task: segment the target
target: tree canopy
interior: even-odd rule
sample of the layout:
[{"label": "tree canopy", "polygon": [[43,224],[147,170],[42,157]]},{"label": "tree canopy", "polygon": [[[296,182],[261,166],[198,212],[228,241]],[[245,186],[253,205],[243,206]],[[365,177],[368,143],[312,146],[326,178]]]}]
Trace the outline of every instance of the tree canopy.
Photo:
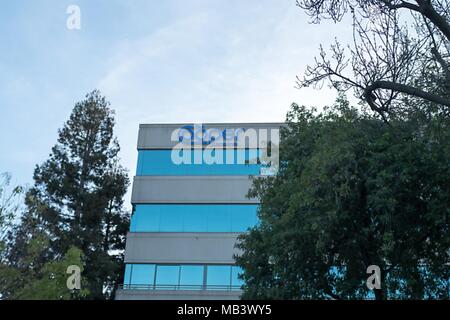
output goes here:
[{"label": "tree canopy", "polygon": [[[239,246],[244,252],[235,259],[244,271],[244,298],[259,299],[358,299],[374,297],[378,299],[449,299],[450,243],[449,221],[450,205],[450,118],[436,118],[429,122],[417,117],[388,124],[376,118],[372,113],[353,108],[341,97],[336,104],[320,113],[313,109],[293,105],[287,117],[287,127],[282,130],[280,149],[280,168],[276,176],[256,179],[249,195],[260,199],[259,225],[240,237]],[[366,285],[366,268],[371,265],[378,265],[381,271],[381,290],[370,291]]]},{"label": "tree canopy", "polygon": [[[14,272],[21,274],[23,281],[17,282],[14,290],[7,290],[6,297],[15,298],[40,297],[44,299],[64,299],[68,294],[73,298],[101,299],[111,297],[123,273],[123,252],[129,217],[123,206],[123,198],[129,184],[127,172],[119,163],[119,145],[113,133],[114,123],[114,112],[110,109],[108,101],[96,90],[87,95],[84,100],[76,104],[68,120],[59,132],[58,140],[52,149],[48,160],[36,167],[33,178],[35,183],[27,192],[25,198],[26,207],[20,222],[10,233],[10,239],[6,254],[5,270],[14,278]],[[83,289],[76,294],[69,292],[62,280],[68,277],[63,266],[69,262],[73,265],[76,261],[83,270]],[[33,284],[26,280],[33,279]],[[49,290],[52,285],[56,290]]]}]

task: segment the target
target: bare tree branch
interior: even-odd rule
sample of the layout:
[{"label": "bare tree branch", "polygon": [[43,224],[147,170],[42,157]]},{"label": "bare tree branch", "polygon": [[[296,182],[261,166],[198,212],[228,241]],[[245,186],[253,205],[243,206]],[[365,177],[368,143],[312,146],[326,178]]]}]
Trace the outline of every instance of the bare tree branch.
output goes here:
[{"label": "bare tree branch", "polygon": [[420,89],[407,85],[385,81],[377,81],[364,89],[364,97],[369,103],[369,100],[373,100],[373,91],[380,89],[386,89],[395,91],[403,93],[424,99],[432,102],[450,107],[450,99],[447,99],[434,94],[429,93]]},{"label": "bare tree branch", "polygon": [[[446,108],[450,107],[450,42],[449,5],[448,1],[428,0],[404,1],[397,0],[297,0],[297,5],[308,13],[317,24],[323,17],[339,22],[348,11],[353,15],[353,44],[345,50],[338,41],[330,47],[329,57],[322,46],[313,66],[308,66],[302,79],[297,77],[298,88],[310,86],[321,87],[325,81],[340,91],[354,90],[357,97],[366,101],[371,108],[386,120],[386,114],[392,115],[396,111],[407,110],[410,106],[405,103],[407,97],[439,105]],[[410,12],[416,23],[411,26],[411,20],[400,20],[399,11]]]}]

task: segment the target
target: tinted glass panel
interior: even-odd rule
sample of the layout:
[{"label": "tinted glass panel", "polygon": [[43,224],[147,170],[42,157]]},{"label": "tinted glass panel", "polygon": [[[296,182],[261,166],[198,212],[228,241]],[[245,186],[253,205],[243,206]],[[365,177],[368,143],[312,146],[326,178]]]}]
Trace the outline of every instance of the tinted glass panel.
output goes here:
[{"label": "tinted glass panel", "polygon": [[207,206],[203,206],[189,205],[183,206],[181,205],[173,208],[175,210],[180,210],[183,214],[183,228],[179,229],[181,233],[182,232],[206,232],[208,224],[209,216],[208,212],[212,212],[212,209],[208,210]]},{"label": "tinted glass panel", "polygon": [[230,222],[231,220],[231,227],[230,225],[231,230],[242,231],[242,232],[254,226],[258,223],[257,211],[257,207],[255,207],[252,212],[251,212],[250,208],[244,208],[246,209],[241,211],[239,210],[232,210],[231,213]]},{"label": "tinted glass panel", "polygon": [[207,286],[228,286],[230,285],[231,277],[231,266],[216,266],[208,265],[207,268]]},{"label": "tinted glass panel", "polygon": [[132,217],[130,227],[130,232],[243,232],[252,227],[258,222],[257,213],[257,205],[236,205],[232,204],[226,205],[194,205],[174,204],[172,205],[144,204],[142,205],[135,205],[135,210]]},{"label": "tinted glass panel", "polygon": [[124,282],[124,284],[129,285],[131,281],[131,270],[133,265],[129,264],[128,263],[125,267]]},{"label": "tinted glass panel", "polygon": [[169,286],[178,286],[179,282],[179,280],[180,266],[175,266],[159,265],[157,266],[156,275],[156,285],[158,288],[165,289],[173,289],[173,288]]},{"label": "tinted glass panel", "polygon": [[155,265],[141,264],[133,264],[131,270],[131,279],[130,284],[133,285],[153,285],[154,279],[154,277]]},{"label": "tinted glass panel", "polygon": [[222,210],[219,212],[215,212],[217,213],[212,212],[208,215],[207,220],[207,232],[228,232],[232,231],[231,214],[230,210]]},{"label": "tinted glass panel", "polygon": [[[204,289],[204,280],[205,270],[207,275],[206,280],[206,290],[216,290],[227,289],[231,285],[236,286],[240,286],[243,282],[236,277],[242,271],[239,267],[227,265],[165,265],[143,264],[127,264],[125,270],[125,276],[124,285],[130,285],[134,289],[178,290],[200,290]],[[154,282],[156,272],[156,285]]]},{"label": "tinted glass panel", "polygon": [[[191,266],[183,265],[181,267],[180,282],[180,286],[196,286],[192,289],[198,288],[197,289],[201,287],[203,285],[204,267],[205,266]],[[189,287],[188,287],[184,289],[189,289]]]},{"label": "tinted glass panel", "polygon": [[156,205],[154,206],[148,206],[136,205],[134,213],[132,216],[130,224],[130,231],[138,232],[143,231],[160,231],[160,225],[161,207]]},{"label": "tinted glass panel", "polygon": [[[137,173],[138,176],[152,175],[259,175],[261,166],[256,163],[258,151],[241,149],[236,150],[230,149],[225,150],[215,151],[206,150],[180,151],[178,159],[174,162],[172,158],[172,150],[139,150],[138,158]],[[175,164],[177,160],[179,164]]]},{"label": "tinted glass panel", "polygon": [[171,207],[169,212],[164,212],[161,208],[158,210],[160,215],[159,222],[160,220],[159,231],[162,232],[172,232],[175,230],[183,230],[183,216],[187,215],[183,211],[179,210],[174,210]]}]

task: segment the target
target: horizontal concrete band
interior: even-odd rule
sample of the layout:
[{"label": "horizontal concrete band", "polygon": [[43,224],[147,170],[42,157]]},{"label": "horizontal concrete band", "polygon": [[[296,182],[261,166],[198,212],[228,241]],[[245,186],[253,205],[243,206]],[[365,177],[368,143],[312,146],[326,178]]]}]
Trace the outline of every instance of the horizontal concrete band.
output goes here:
[{"label": "horizontal concrete band", "polygon": [[132,196],[131,200],[133,204],[158,203],[163,203],[167,204],[174,203],[241,203],[259,203],[258,199],[251,199],[247,198],[247,194],[252,184],[252,178],[249,176],[135,176],[133,181]]},{"label": "horizontal concrete band", "polygon": [[116,291],[116,300],[239,300],[241,293],[240,291],[222,291],[218,290],[210,291],[205,290],[201,291],[171,290],[120,290],[122,289]]},{"label": "horizontal concrete band", "polygon": [[240,250],[234,247],[239,233],[128,233],[127,237],[125,255],[125,263],[141,263],[196,264],[234,264],[233,254],[240,254]]},{"label": "horizontal concrete band", "polygon": [[[138,142],[138,149],[169,149],[178,144],[178,140],[172,141],[172,133],[178,129],[187,126],[192,126],[195,124],[141,124],[139,129]],[[286,124],[282,123],[211,123],[201,125],[204,130],[213,129],[221,132],[226,129],[234,130],[239,129],[255,129],[257,132],[260,129],[277,129]]]}]

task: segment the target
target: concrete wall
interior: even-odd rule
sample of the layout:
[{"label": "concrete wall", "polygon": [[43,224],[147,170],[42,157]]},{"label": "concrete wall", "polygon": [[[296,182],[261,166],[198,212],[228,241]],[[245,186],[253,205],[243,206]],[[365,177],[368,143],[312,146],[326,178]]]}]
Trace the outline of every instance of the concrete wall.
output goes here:
[{"label": "concrete wall", "polygon": [[236,239],[239,233],[128,233],[126,242],[125,263],[182,263],[187,264],[191,263],[208,264],[234,264],[233,254],[240,254],[239,250],[235,248]]},{"label": "concrete wall", "polygon": [[258,203],[257,199],[248,199],[246,196],[252,184],[252,179],[248,176],[136,176],[134,179],[132,193],[132,203],[136,204],[141,203]]},{"label": "concrete wall", "polygon": [[[171,141],[171,136],[173,131],[187,124],[141,124],[139,129],[138,144],[138,149],[170,149],[178,143],[177,141]],[[256,130],[259,129],[278,129],[284,124],[280,123],[211,123],[203,124],[203,128],[207,129],[214,128],[222,131],[228,129],[252,128]]]},{"label": "concrete wall", "polygon": [[115,300],[239,300],[241,293],[240,291],[201,291],[181,290],[177,291],[169,290],[117,290]]}]

